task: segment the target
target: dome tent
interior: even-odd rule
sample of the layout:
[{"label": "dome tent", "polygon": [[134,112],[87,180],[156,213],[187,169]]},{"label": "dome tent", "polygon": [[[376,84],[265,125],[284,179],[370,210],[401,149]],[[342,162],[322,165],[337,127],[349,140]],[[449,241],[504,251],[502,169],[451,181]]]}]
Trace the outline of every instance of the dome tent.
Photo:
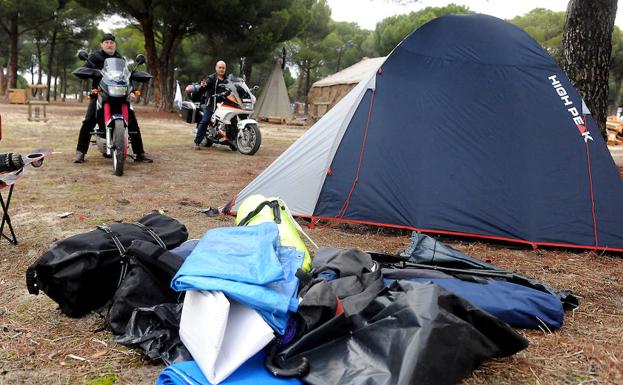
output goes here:
[{"label": "dome tent", "polygon": [[239,201],[252,194],[280,196],[295,215],[518,242],[529,244],[623,251],[623,182],[596,124],[583,106],[583,101],[564,73],[542,47],[524,31],[502,20],[486,15],[450,15],[435,19],[415,31],[400,43],[374,73],[356,87],[227,205],[226,210],[235,211]]}]

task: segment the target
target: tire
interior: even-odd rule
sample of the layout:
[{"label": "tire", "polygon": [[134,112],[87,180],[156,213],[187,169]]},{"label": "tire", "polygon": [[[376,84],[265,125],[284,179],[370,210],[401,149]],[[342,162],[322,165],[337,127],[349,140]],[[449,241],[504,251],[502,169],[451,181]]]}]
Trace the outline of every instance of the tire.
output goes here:
[{"label": "tire", "polygon": [[240,131],[236,139],[236,142],[239,152],[244,155],[253,155],[259,150],[261,143],[261,133],[257,124],[246,124]]},{"label": "tire", "polygon": [[206,137],[202,143],[204,147],[208,147],[206,148],[212,147],[213,143],[214,142]]},{"label": "tire", "polygon": [[127,150],[127,146],[126,129],[123,120],[116,120],[115,122],[113,134],[113,149],[112,154],[114,175],[118,176],[122,176],[124,171],[124,166]]}]

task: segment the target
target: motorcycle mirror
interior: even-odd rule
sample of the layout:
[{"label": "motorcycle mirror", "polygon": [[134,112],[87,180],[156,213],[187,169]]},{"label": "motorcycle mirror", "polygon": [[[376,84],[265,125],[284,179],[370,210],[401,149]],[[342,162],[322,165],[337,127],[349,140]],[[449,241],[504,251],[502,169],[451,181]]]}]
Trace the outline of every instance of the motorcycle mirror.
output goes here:
[{"label": "motorcycle mirror", "polygon": [[135,63],[138,65],[144,64],[146,61],[145,56],[141,54],[138,54],[135,59]]},{"label": "motorcycle mirror", "polygon": [[88,56],[89,56],[87,52],[83,50],[80,50],[78,53],[78,58],[84,61],[88,60]]},{"label": "motorcycle mirror", "polygon": [[257,91],[260,87],[258,86],[260,85],[256,85],[251,88],[251,92]]}]

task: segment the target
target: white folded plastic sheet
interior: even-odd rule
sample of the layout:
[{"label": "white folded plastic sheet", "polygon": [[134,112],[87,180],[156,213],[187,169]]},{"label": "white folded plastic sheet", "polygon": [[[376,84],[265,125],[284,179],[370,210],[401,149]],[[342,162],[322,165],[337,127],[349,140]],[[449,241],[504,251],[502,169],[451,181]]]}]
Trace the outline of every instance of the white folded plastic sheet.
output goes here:
[{"label": "white folded plastic sheet", "polygon": [[228,299],[222,292],[214,291],[188,291],[185,298],[180,325],[180,338],[195,360],[205,376],[213,385],[221,382],[269,343],[274,337],[273,330],[254,309],[248,307]]}]

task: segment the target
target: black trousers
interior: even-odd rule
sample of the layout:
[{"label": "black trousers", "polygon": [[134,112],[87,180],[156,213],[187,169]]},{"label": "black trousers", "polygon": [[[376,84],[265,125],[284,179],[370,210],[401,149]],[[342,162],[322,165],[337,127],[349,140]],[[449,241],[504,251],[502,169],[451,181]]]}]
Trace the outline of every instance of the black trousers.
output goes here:
[{"label": "black trousers", "polygon": [[[88,150],[91,136],[91,132],[93,132],[97,124],[96,115],[96,105],[97,99],[93,98],[89,103],[85,117],[81,126],[76,150],[86,154]],[[129,136],[133,153],[136,155],[144,153],[144,149],[141,135],[134,111],[130,108],[129,111],[128,122]]]}]

